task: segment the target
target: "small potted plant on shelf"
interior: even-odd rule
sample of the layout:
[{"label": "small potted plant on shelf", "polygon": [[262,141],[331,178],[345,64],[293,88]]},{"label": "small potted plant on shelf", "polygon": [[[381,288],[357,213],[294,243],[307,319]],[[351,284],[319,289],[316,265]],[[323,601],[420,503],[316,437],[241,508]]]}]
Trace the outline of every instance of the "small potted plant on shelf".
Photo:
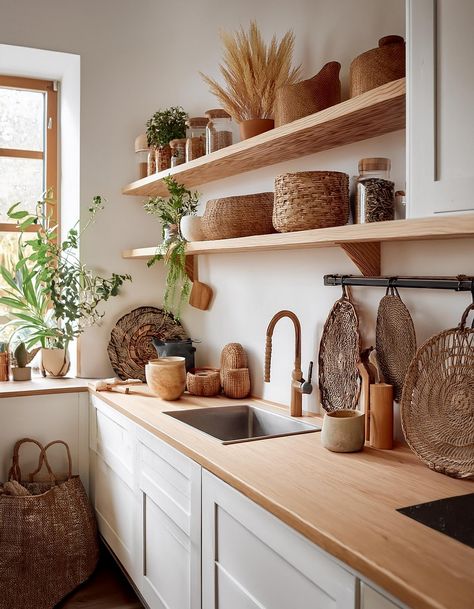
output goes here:
[{"label": "small potted plant on shelf", "polygon": [[163,178],[169,192],[169,197],[165,198],[160,197],[150,198],[144,205],[145,210],[151,215],[158,217],[162,224],[162,234],[163,242],[158,248],[157,252],[147,263],[149,267],[159,260],[163,260],[167,268],[167,273],[163,304],[165,311],[172,314],[179,321],[182,307],[190,294],[191,282],[186,272],[185,255],[186,241],[181,232],[180,223],[183,217],[196,215],[200,195],[196,192],[193,193],[175,180],[172,176]]},{"label": "small potted plant on shelf", "polygon": [[221,34],[224,49],[223,60],[220,70],[225,82],[225,86],[220,85],[217,81],[201,73],[211,92],[218,97],[223,107],[240,125],[241,136],[244,140],[274,127],[274,112],[276,93],[278,88],[298,82],[301,67],[291,68],[294,43],[294,34],[289,30],[279,43],[274,35],[271,42],[267,47],[255,21],[251,21],[248,33],[242,28],[233,35],[225,32]]},{"label": "small potted plant on shelf", "polygon": [[[21,208],[21,203],[17,203],[8,210],[8,217],[17,221],[20,233],[18,244],[18,260],[13,271],[0,264],[0,274],[7,286],[0,297],[0,304],[9,308],[11,319],[4,327],[13,326],[14,334],[19,334],[27,348],[40,344],[42,354],[41,367],[43,374],[55,377],[66,376],[70,366],[68,350],[69,343],[75,339],[88,327],[99,322],[104,315],[98,310],[99,304],[118,294],[120,286],[132,277],[113,273],[110,278],[103,278],[82,264],[77,255],[80,237],[103,207],[103,199],[98,196],[94,197],[85,226],[79,231],[78,223],[68,231],[66,238],[60,243],[57,238],[57,228],[52,222],[45,203],[52,196],[48,192],[42,200],[38,202],[34,213]],[[33,233],[26,230],[34,224],[39,229]]]},{"label": "small potted plant on shelf", "polygon": [[20,381],[31,380],[31,368],[26,365],[29,363],[30,355],[32,356],[36,353],[37,349],[31,354],[29,354],[26,348],[25,343],[21,341],[17,346],[14,351],[14,358],[17,366],[12,366],[12,377],[14,381]]},{"label": "small potted plant on shelf", "polygon": [[155,148],[156,152],[156,171],[159,172],[170,168],[171,164],[171,153],[170,142],[175,139],[181,139],[186,137],[186,121],[188,116],[181,106],[175,106],[164,110],[160,110],[154,113],[152,117],[146,122],[146,131],[148,146]]}]

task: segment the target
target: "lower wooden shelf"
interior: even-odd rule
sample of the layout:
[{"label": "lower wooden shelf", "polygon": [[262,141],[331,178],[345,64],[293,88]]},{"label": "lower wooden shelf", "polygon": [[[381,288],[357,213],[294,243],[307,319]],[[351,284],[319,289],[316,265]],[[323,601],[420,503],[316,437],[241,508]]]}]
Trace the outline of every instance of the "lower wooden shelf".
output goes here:
[{"label": "lower wooden shelf", "polygon": [[[385,242],[444,239],[474,237],[474,213],[449,216],[440,216],[357,225],[349,225],[331,228],[310,230],[288,233],[279,233],[230,239],[194,242],[187,244],[187,255],[252,252],[278,250],[329,247],[341,247],[364,275],[380,275],[380,244]],[[147,247],[122,251],[122,257],[128,259],[147,259],[155,254],[157,247]]]}]

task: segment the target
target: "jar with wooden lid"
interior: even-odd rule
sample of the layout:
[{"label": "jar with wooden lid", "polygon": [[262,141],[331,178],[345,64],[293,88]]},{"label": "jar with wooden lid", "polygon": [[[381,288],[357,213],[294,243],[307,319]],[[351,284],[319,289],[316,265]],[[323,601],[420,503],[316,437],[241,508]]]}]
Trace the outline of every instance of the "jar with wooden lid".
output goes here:
[{"label": "jar with wooden lid", "polygon": [[[134,146],[135,150],[135,155],[137,160],[139,179],[147,177],[148,173],[148,158],[150,151],[146,134],[144,133],[136,137]],[[155,170],[156,168],[154,165],[154,158],[151,168]]]},{"label": "jar with wooden lid", "polygon": [[211,109],[206,112],[205,115],[208,119],[208,123],[206,129],[206,153],[208,154],[229,146],[233,144],[232,123],[231,117],[224,109]]},{"label": "jar with wooden lid", "polygon": [[359,175],[357,179],[357,187],[355,203],[355,210],[354,219],[355,223],[364,223],[393,220],[394,218],[394,182],[390,180],[390,174],[391,164],[390,159],[384,158],[366,158],[359,161]]},{"label": "jar with wooden lid", "polygon": [[206,153],[206,129],[209,119],[206,117],[194,117],[187,120],[186,124],[188,128],[189,132],[186,142],[186,162],[196,159],[205,155]]},{"label": "jar with wooden lid", "polygon": [[186,138],[178,138],[170,141],[171,153],[171,166],[172,168],[184,163],[185,163],[186,159]]}]

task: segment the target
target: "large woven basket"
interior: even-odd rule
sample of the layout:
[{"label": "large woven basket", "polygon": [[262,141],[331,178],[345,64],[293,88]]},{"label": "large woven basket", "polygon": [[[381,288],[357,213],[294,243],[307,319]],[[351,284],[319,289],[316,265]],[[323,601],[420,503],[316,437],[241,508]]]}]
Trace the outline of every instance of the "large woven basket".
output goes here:
[{"label": "large woven basket", "polygon": [[360,55],[353,60],[350,67],[350,98],[354,97],[388,82],[405,77],[405,44],[403,38],[399,36],[387,36],[379,40],[379,47],[368,51]]},{"label": "large woven basket", "polygon": [[347,224],[349,212],[349,177],[346,173],[331,171],[306,171],[304,172],[288,173],[275,177],[275,201],[273,213],[273,226],[279,232],[287,232],[311,229],[332,227]]},{"label": "large woven basket", "polygon": [[228,197],[210,200],[207,203],[201,226],[205,239],[211,240],[218,239],[234,238],[253,235],[268,234],[274,232],[272,221],[272,216],[274,200],[274,194],[270,192]]},{"label": "large woven basket", "polygon": [[334,61],[325,64],[318,74],[309,79],[301,81],[292,85],[286,85],[278,89],[276,93],[274,118],[276,127],[280,126],[316,112],[320,111],[341,101],[341,86],[339,77],[340,63]]}]

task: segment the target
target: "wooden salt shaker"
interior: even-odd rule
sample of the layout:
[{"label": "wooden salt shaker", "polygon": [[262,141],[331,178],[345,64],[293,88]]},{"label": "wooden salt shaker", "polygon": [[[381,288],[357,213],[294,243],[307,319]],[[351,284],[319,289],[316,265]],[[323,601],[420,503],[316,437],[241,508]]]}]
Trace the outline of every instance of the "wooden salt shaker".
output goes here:
[{"label": "wooden salt shaker", "polygon": [[385,383],[370,384],[370,446],[379,449],[393,449],[393,386]]}]

